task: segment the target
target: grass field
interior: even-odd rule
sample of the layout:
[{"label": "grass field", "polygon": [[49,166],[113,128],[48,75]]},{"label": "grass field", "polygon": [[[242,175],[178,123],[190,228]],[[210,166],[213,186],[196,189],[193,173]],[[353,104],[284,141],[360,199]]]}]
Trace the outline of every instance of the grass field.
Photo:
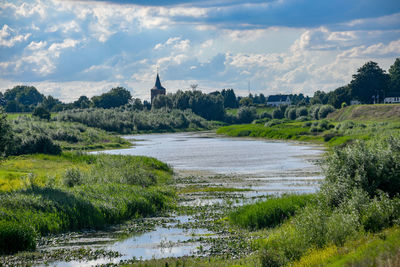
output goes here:
[{"label": "grass field", "polygon": [[328,118],[335,121],[343,121],[348,120],[370,122],[394,122],[392,121],[400,122],[400,104],[377,104],[375,105],[355,105],[336,110],[336,111],[328,115]]}]

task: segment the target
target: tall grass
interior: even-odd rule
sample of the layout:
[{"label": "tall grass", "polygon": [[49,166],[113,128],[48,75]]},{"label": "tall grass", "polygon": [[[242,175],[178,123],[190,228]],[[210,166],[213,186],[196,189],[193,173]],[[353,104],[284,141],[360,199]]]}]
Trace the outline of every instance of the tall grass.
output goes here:
[{"label": "tall grass", "polygon": [[234,212],[230,214],[229,218],[232,223],[243,228],[247,228],[252,230],[270,227],[275,227],[283,222],[313,200],[313,195],[285,195],[278,198],[272,198],[265,201],[243,206]]},{"label": "tall grass", "polygon": [[400,139],[390,138],[368,142],[359,142],[342,149],[337,148],[329,154],[325,162],[325,171],[326,179],[315,201],[308,205],[294,216],[291,220],[282,226],[272,230],[268,238],[263,243],[260,255],[264,266],[282,266],[298,260],[310,250],[315,249],[322,251],[326,248],[333,245],[339,248],[350,242],[361,238],[368,232],[374,233],[400,223],[400,187],[396,186],[399,180],[400,166],[399,162],[400,150]]},{"label": "tall grass", "polygon": [[[92,155],[67,153],[60,156],[51,156],[43,155],[29,156],[42,161],[30,161],[32,170],[38,169],[39,173],[43,172],[43,161],[50,165],[63,166],[58,172],[62,172],[60,176],[45,176],[44,185],[38,185],[34,174],[30,175],[30,182],[24,182],[25,188],[23,189],[0,193],[0,207],[1,221],[8,225],[24,226],[28,225],[37,233],[42,235],[67,231],[91,228],[97,229],[132,218],[155,215],[172,207],[176,193],[167,184],[172,176],[172,170],[168,165],[153,158],[115,155]],[[22,231],[14,231],[11,235],[9,229],[3,226],[0,230],[0,247],[9,242]],[[21,245],[17,250],[29,249],[21,241]],[[47,174],[51,174],[55,170],[47,169]],[[5,249],[2,253],[9,253]],[[11,159],[15,163],[19,162]],[[34,165],[39,164],[39,168]]]},{"label": "tall grass", "polygon": [[96,109],[74,110],[60,112],[56,117],[57,121],[72,122],[78,122],[90,127],[94,127],[113,132],[124,134],[140,132],[148,132],[150,131],[161,132],[193,129],[191,130],[202,129],[209,129],[211,124],[201,117],[188,110],[183,111],[179,110],[159,109],[149,111],[145,110],[125,110],[121,108],[119,109]]}]

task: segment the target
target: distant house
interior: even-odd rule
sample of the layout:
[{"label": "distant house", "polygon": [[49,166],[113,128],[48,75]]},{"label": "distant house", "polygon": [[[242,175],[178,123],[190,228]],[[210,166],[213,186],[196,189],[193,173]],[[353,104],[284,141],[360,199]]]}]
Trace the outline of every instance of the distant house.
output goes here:
[{"label": "distant house", "polygon": [[289,105],[291,105],[291,101],[289,96],[287,95],[269,95],[267,101],[267,105],[272,106]]},{"label": "distant house", "polygon": [[350,103],[350,105],[359,105],[362,103],[358,100],[351,100]]},{"label": "distant house", "polygon": [[390,95],[384,98],[384,103],[387,104],[396,103],[400,103],[400,94],[398,95]]}]

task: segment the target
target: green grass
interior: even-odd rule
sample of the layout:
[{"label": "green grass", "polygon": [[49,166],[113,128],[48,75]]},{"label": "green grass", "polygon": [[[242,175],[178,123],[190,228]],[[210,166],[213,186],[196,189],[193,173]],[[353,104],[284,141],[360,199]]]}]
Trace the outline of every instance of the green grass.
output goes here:
[{"label": "green grass", "polygon": [[399,266],[400,262],[400,228],[396,226],[385,230],[377,234],[363,236],[362,238],[346,243],[343,247],[329,246],[319,249],[315,249],[311,250],[291,266],[296,267],[330,266],[332,267],[341,266]]},{"label": "green grass", "polygon": [[[69,152],[58,156],[37,154],[11,157],[1,162],[0,169],[1,179],[0,206],[1,222],[24,226],[28,225],[41,235],[90,228],[97,229],[129,219],[139,217],[155,215],[172,207],[174,202],[175,194],[170,186],[172,174],[172,170],[168,165],[153,158],[134,156],[108,155],[91,155]],[[0,228],[0,236],[4,234]]]},{"label": "green grass", "polygon": [[355,105],[336,110],[336,111],[328,115],[328,119],[329,118],[336,121],[343,121],[348,120],[361,121],[380,122],[384,121],[386,122],[391,121],[395,121],[400,122],[400,104],[377,104],[375,105]]},{"label": "green grass", "polygon": [[304,126],[304,122],[288,122],[268,127],[264,126],[264,124],[250,124],[234,125],[222,127],[217,130],[217,133],[235,137],[258,137],[270,139],[293,140],[304,141],[323,142],[323,138],[322,135],[314,135],[310,133],[310,127]]},{"label": "green grass", "polygon": [[277,226],[296,213],[300,209],[313,200],[314,196],[312,195],[285,195],[278,198],[272,198],[265,201],[247,205],[241,207],[236,211],[229,215],[229,220],[234,224],[241,227],[253,230]]},{"label": "green grass", "polygon": [[[270,139],[287,140],[294,140],[324,144],[329,147],[333,147],[351,143],[357,140],[370,140],[384,138],[390,136],[400,136],[400,121],[382,122],[360,122],[346,121],[338,122],[330,121],[329,123],[337,128],[325,129],[315,132],[311,132],[312,128],[320,128],[318,127],[312,126],[313,123],[320,124],[322,121],[299,122],[282,120],[281,123],[268,127],[263,124],[245,124],[225,126],[217,129],[217,133],[234,137],[254,137]],[[312,124],[309,126],[305,125]],[[349,124],[351,125],[349,129]]]},{"label": "green grass", "polygon": [[[273,107],[258,107],[258,106],[256,107],[257,115],[259,115],[265,112],[272,114],[272,113],[275,108]],[[239,109],[240,108],[226,108],[226,113],[231,115],[235,115],[236,116]]]}]

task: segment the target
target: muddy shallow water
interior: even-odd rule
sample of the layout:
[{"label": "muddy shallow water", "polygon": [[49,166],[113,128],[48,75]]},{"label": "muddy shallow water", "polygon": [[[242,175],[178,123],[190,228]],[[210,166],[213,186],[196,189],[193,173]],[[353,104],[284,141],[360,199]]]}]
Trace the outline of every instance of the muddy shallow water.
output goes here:
[{"label": "muddy shallow water", "polygon": [[[103,153],[152,156],[169,164],[175,169],[175,185],[179,191],[186,188],[228,187],[233,190],[224,192],[192,191],[181,194],[178,205],[181,212],[170,214],[170,218],[159,218],[145,219],[153,226],[139,234],[129,234],[121,236],[119,232],[126,230],[123,226],[107,232],[85,233],[74,235],[62,242],[55,242],[41,246],[39,250],[44,252],[56,249],[76,249],[82,247],[117,252],[114,256],[100,256],[95,259],[87,259],[67,261],[57,261],[49,264],[53,266],[90,266],[109,263],[118,263],[122,260],[173,257],[192,255],[211,255],[219,249],[223,254],[224,247],[215,241],[219,238],[228,238],[223,230],[219,230],[213,223],[223,213],[237,206],[263,199],[270,195],[292,192],[297,193],[310,193],[316,191],[323,177],[316,162],[323,152],[321,147],[311,145],[255,139],[232,138],[216,136],[214,133],[180,133],[125,136],[135,144],[133,148],[98,152]],[[244,191],[235,191],[235,187]],[[215,246],[221,246],[216,250]]]}]

